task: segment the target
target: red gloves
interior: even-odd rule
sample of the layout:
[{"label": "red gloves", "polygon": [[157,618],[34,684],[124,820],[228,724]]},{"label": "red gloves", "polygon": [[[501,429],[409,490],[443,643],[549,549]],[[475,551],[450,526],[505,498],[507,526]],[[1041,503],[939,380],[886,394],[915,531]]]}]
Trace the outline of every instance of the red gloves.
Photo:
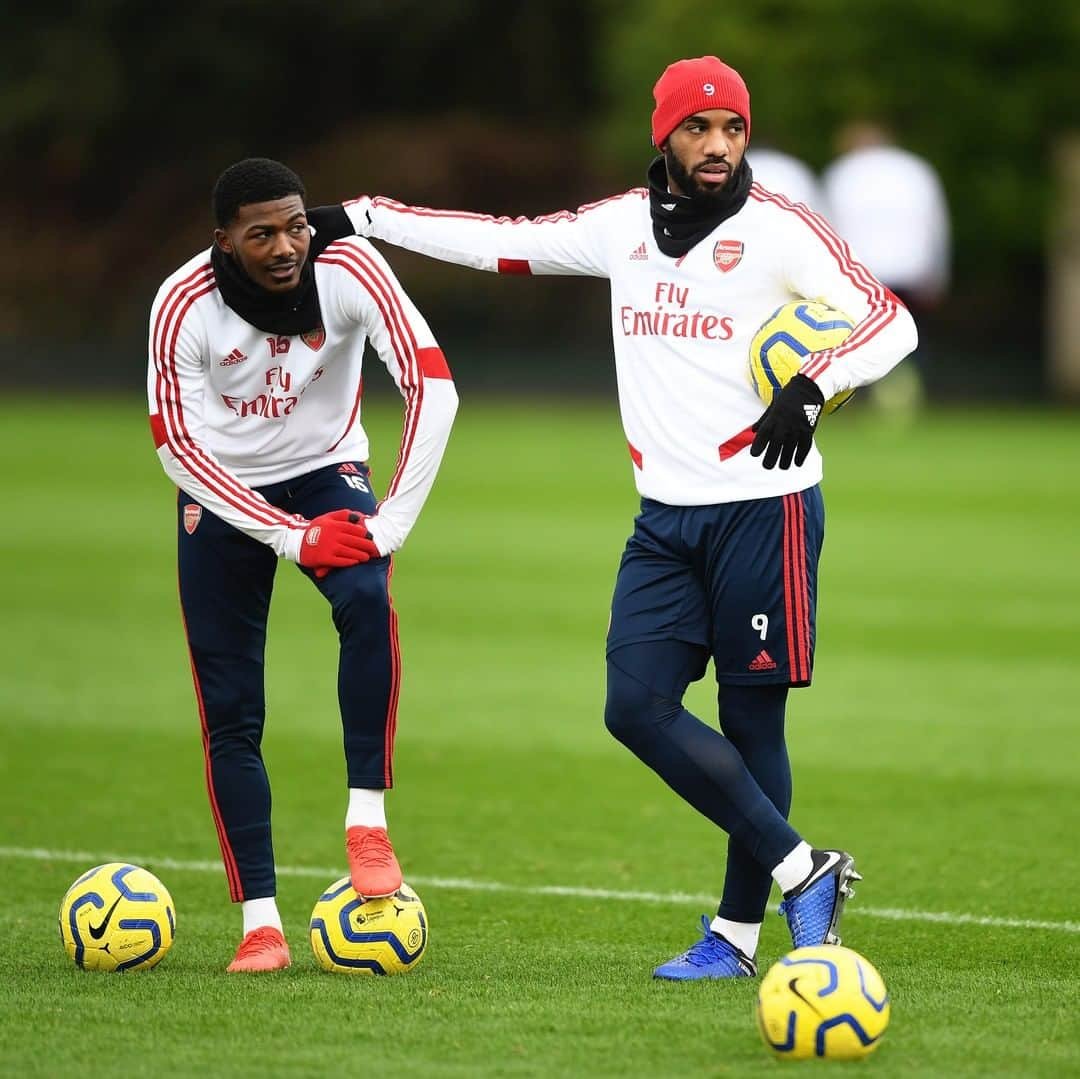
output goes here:
[{"label": "red gloves", "polygon": [[299,564],[314,570],[316,578],[323,579],[332,568],[349,567],[381,556],[366,527],[364,515],[354,511],[341,509],[315,517],[304,532],[299,555]]}]

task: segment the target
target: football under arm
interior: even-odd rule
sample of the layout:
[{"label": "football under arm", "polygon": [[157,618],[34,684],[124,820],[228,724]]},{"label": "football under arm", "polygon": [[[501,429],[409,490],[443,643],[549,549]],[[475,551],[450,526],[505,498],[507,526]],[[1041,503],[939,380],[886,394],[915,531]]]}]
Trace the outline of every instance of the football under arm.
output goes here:
[{"label": "football under arm", "polygon": [[915,349],[918,339],[915,323],[907,308],[851,251],[824,220],[814,215],[811,228],[799,229],[789,250],[789,284],[795,294],[833,307],[857,319],[853,331],[840,345],[808,355],[798,372],[814,380],[828,401],[841,392],[872,383],[885,375]]}]

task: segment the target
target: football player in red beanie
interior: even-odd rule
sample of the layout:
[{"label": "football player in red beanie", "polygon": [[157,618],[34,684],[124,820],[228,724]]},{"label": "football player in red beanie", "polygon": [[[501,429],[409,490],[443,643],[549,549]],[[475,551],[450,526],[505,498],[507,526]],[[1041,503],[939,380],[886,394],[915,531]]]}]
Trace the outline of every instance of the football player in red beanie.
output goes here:
[{"label": "football player in red beanie", "polygon": [[[616,578],[607,645],[606,723],[610,731],[692,806],[729,835],[723,894],[716,917],[703,916],[703,935],[687,951],[655,968],[656,977],[675,980],[753,976],[760,928],[773,880],[784,894],[783,909],[795,947],[838,942],[837,925],[855,873],[853,857],[841,850],[813,847],[789,822],[791,776],[784,730],[788,688],[810,685],[813,662],[818,560],[823,535],[822,458],[812,439],[826,399],[880,378],[914,348],[917,334],[909,313],[816,213],[754,183],[746,155],[751,123],[749,93],[740,73],[713,55],[671,63],[655,84],[651,134],[659,154],[648,169],[648,183],[579,208],[529,220],[408,206],[384,197],[363,196],[344,205],[358,233],[474,268],[513,274],[576,274],[609,278],[620,410],[641,505]],[[821,301],[849,314],[855,324],[849,339],[834,349],[812,354],[764,412],[747,375],[749,343],[758,327],[781,305],[799,299]],[[702,677],[711,659],[717,683],[719,731],[682,706],[687,685]],[[702,868],[705,881],[717,871],[709,856]]]}]

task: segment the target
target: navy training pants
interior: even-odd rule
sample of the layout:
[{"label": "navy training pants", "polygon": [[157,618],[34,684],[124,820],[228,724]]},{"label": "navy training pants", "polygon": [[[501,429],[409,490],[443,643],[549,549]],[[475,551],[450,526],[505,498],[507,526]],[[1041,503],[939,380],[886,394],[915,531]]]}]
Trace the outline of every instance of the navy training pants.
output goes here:
[{"label": "navy training pants", "polygon": [[[272,797],[260,747],[265,717],[264,659],[268,613],[278,558],[268,547],[228,525],[181,490],[178,500],[178,556],[180,597],[202,727],[208,789],[232,900],[274,896],[276,889],[270,818]],[[392,787],[392,754],[400,676],[397,620],[388,591],[392,565],[390,557],[331,572],[321,580],[301,568],[329,603],[339,639],[338,689],[348,786],[377,789]],[[372,515],[376,504],[367,467],[361,461],[330,465],[290,481],[258,488],[271,504],[309,519],[342,507]]]}]

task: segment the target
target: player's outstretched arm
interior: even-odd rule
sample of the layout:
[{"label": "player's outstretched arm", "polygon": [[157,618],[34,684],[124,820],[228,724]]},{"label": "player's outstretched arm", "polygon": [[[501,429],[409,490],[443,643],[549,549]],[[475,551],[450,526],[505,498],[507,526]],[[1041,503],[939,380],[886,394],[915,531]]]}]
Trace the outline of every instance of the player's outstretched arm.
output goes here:
[{"label": "player's outstretched arm", "polygon": [[606,276],[606,234],[612,220],[612,211],[621,199],[641,199],[641,193],[635,190],[602,202],[581,207],[575,212],[563,211],[534,218],[509,218],[459,211],[410,206],[382,196],[362,196],[343,205],[360,236],[379,239],[441,260],[478,269],[502,273]]}]

